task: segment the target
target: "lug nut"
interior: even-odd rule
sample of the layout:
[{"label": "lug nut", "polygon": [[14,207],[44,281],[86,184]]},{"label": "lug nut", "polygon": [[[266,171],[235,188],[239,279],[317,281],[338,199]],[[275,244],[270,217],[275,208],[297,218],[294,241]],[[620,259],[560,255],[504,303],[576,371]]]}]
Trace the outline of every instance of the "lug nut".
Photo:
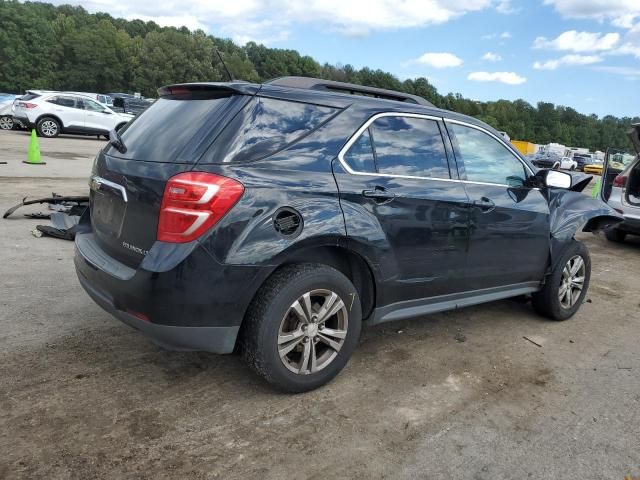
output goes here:
[{"label": "lug nut", "polygon": [[319,330],[323,330],[324,329],[324,325],[323,323],[319,325],[318,328]]},{"label": "lug nut", "polygon": [[318,338],[320,337],[314,337],[314,343],[318,343],[320,339]]},{"label": "lug nut", "polygon": [[308,343],[309,341],[309,337],[304,337],[303,342],[304,343]]}]

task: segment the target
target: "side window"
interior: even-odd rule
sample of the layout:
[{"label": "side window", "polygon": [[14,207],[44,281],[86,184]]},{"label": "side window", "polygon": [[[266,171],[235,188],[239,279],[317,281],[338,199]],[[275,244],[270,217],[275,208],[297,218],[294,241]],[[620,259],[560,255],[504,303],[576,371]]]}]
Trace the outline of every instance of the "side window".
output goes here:
[{"label": "side window", "polygon": [[449,169],[443,141],[438,123],[433,120],[419,118],[395,116],[377,118],[370,127],[375,151],[378,170],[380,174],[443,178],[450,178]]},{"label": "side window", "polygon": [[370,133],[367,128],[351,146],[347,153],[343,156],[344,160],[351,169],[357,172],[370,173],[376,173],[376,169]]},{"label": "side window", "polygon": [[96,111],[100,112],[104,110],[104,107],[98,103],[92,100],[86,98],[81,100],[85,110],[92,111]]},{"label": "side window", "polygon": [[468,181],[473,181],[514,186],[521,186],[527,177],[524,167],[521,161],[501,143],[489,135],[479,130],[469,127],[448,122],[447,127],[453,132]]},{"label": "side window", "polygon": [[48,99],[47,102],[58,105],[64,107],[70,108],[74,108],[76,107],[76,103],[74,98],[73,97],[61,96],[55,96]]}]

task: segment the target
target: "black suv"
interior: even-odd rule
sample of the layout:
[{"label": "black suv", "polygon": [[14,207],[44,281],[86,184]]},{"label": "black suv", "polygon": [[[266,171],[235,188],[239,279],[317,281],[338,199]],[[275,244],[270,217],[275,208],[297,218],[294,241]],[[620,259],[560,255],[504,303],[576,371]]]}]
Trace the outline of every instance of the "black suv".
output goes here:
[{"label": "black suv", "polygon": [[329,381],[344,367],[357,344],[362,323],[375,324],[516,296],[531,295],[535,310],[556,321],[571,317],[583,301],[589,284],[590,262],[586,247],[572,238],[579,227],[589,232],[615,224],[620,217],[604,203],[579,193],[592,177],[536,169],[491,127],[470,117],[438,109],[419,97],[362,86],[287,76],[261,85],[241,82],[184,84],[160,88],[157,102],[112,137],[95,161],[90,182],[90,208],[80,221],[84,233],[77,234],[75,263],[80,283],[101,307],[166,348],[227,353],[239,349],[256,372],[280,389],[292,392],[308,391]]}]

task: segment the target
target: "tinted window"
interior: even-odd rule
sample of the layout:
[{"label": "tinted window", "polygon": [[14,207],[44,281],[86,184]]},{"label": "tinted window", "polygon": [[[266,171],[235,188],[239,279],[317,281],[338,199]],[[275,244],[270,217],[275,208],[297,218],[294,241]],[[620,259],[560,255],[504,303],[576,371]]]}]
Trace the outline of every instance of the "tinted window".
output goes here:
[{"label": "tinted window", "polygon": [[127,148],[127,152],[123,154],[111,147],[108,153],[114,156],[131,159],[160,162],[178,162],[191,163],[198,160],[191,155],[185,154],[184,159],[180,154],[189,147],[190,152],[204,142],[210,141],[209,136],[212,130],[218,123],[222,110],[241,96],[225,96],[221,98],[189,99],[159,98],[157,101],[120,131],[122,139]]},{"label": "tinted window", "polygon": [[489,183],[508,185],[521,185],[526,176],[525,170],[522,162],[501,143],[489,135],[479,130],[456,124],[448,124],[447,127],[454,133],[461,159],[464,165],[464,169],[468,180]]},{"label": "tinted window", "polygon": [[351,169],[357,172],[375,173],[376,171],[372,145],[369,130],[367,129],[352,145],[348,151],[344,156],[344,160]]},{"label": "tinted window", "polygon": [[383,174],[443,178],[450,178],[447,159],[443,142],[439,127],[436,121],[421,118],[403,117],[383,117],[378,119],[372,124],[371,129],[376,156],[378,171]]},{"label": "tinted window", "polygon": [[207,155],[208,159],[203,161],[216,163],[239,162],[263,158],[276,152],[313,130],[335,113],[336,109],[303,103],[259,97],[254,97],[249,103],[230,123],[216,141],[212,152]]},{"label": "tinted window", "polygon": [[41,95],[35,94],[25,94],[19,99],[26,101],[34,99],[39,97]]},{"label": "tinted window", "polygon": [[[47,102],[55,104],[61,106],[69,108],[76,108],[76,98],[68,96],[55,96],[47,100]],[[80,108],[82,107],[77,107]]]}]

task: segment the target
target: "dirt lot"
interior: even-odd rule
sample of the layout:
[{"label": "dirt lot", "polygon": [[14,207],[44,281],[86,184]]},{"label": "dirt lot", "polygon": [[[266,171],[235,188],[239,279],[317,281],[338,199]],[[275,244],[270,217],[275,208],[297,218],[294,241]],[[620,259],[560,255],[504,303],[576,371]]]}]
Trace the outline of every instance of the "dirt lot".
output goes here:
[{"label": "dirt lot", "polygon": [[[331,385],[309,394],[290,396],[274,393],[245,367],[237,356],[166,352],[100,310],[79,287],[72,264],[73,244],[65,241],[33,237],[29,232],[40,222],[18,218],[1,221],[0,293],[0,478],[148,478],[259,479],[306,478],[497,479],[538,478],[623,479],[625,475],[640,475],[640,357],[638,343],[640,336],[640,238],[623,245],[610,244],[601,236],[580,234],[592,251],[593,277],[588,300],[574,319],[558,324],[538,318],[527,304],[506,301],[365,329],[359,347],[345,371]],[[45,195],[52,191],[73,194],[85,192],[92,154],[103,144],[94,139],[59,138],[42,145],[48,166],[16,166],[26,149],[26,134],[0,132],[0,159],[11,163],[0,167],[0,211],[4,211],[26,195]]]}]

